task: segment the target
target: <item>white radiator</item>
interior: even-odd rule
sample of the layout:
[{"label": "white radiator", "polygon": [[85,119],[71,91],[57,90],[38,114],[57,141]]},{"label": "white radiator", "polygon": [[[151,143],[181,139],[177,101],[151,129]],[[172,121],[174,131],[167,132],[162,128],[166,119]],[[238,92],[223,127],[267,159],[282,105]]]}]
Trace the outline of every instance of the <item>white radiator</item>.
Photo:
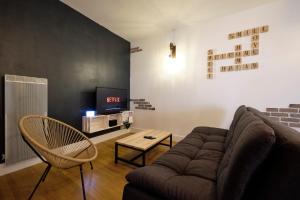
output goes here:
[{"label": "white radiator", "polygon": [[19,131],[18,127],[18,123],[21,117],[25,115],[34,114],[43,115],[47,115],[48,100],[48,83],[47,79],[31,77],[20,76],[12,75],[5,75],[5,164],[9,165],[32,158],[36,156],[33,152],[23,140]]}]

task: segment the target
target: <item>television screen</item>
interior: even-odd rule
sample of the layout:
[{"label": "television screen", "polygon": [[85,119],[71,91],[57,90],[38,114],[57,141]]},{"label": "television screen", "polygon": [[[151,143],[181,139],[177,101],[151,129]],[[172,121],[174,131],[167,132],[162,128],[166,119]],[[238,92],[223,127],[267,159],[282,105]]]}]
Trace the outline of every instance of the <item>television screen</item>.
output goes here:
[{"label": "television screen", "polygon": [[127,90],[125,89],[110,88],[102,87],[97,87],[96,95],[97,97],[96,101],[97,107],[97,113],[100,114],[111,114],[120,112],[128,109],[127,104],[128,106],[127,99]]}]

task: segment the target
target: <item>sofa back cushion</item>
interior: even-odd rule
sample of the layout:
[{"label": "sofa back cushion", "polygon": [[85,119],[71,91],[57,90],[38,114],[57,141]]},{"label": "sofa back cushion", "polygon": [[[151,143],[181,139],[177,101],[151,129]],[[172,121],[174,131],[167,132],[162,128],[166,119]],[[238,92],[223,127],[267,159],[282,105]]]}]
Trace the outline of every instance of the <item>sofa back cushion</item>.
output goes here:
[{"label": "sofa back cushion", "polygon": [[255,171],[267,156],[272,146],[275,142],[275,138],[274,131],[260,119],[250,112],[246,111],[239,119],[234,129],[232,136],[218,170],[217,181],[217,192],[218,200],[240,200],[248,182]]},{"label": "sofa back cushion", "polygon": [[236,111],[234,115],[234,117],[231,124],[229,129],[227,135],[224,145],[225,149],[227,149],[230,142],[231,141],[234,130],[238,122],[243,115],[247,110],[246,106],[243,105],[239,107]]}]

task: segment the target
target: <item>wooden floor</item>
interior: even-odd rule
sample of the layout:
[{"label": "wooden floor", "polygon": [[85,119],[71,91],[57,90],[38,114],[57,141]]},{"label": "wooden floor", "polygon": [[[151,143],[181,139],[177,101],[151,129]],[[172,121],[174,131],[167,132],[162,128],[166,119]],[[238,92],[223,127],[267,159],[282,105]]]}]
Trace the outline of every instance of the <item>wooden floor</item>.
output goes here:
[{"label": "wooden floor", "polygon": [[[97,159],[93,162],[94,168],[92,171],[89,164],[84,165],[84,178],[87,197],[88,200],[100,200],[117,200],[122,199],[123,188],[126,183],[125,175],[129,172],[136,168],[120,161],[117,165],[114,162],[114,141],[128,135],[129,134],[98,144],[97,146],[99,154]],[[80,177],[79,167],[66,170],[61,170],[52,168],[45,181],[41,183],[34,196],[33,199],[50,200],[64,200],[66,199],[71,200],[82,199],[82,193]],[[43,163],[9,174],[0,177],[0,199],[18,200],[27,199],[46,167],[46,164]],[[152,162],[169,149],[168,147],[159,145],[148,153],[147,156],[147,164]],[[119,155],[128,158],[137,154],[137,152],[120,147],[120,151]]]}]

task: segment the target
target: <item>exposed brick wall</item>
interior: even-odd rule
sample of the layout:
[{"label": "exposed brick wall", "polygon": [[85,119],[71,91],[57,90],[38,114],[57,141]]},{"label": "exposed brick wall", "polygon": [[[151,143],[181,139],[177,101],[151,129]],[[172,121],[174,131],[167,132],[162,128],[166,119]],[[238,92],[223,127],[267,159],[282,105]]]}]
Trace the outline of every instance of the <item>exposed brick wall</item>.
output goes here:
[{"label": "exposed brick wall", "polygon": [[143,50],[139,47],[135,47],[130,49],[130,53],[136,53],[141,51]]},{"label": "exposed brick wall", "polygon": [[130,99],[130,101],[132,101],[135,105],[135,109],[147,110],[151,110],[154,111],[155,109],[156,108],[152,106],[149,101],[147,101],[144,99]]},{"label": "exposed brick wall", "polygon": [[277,121],[287,126],[294,128],[300,128],[300,104],[291,104],[290,103],[289,108],[266,108],[266,112],[263,113],[273,120]]}]

